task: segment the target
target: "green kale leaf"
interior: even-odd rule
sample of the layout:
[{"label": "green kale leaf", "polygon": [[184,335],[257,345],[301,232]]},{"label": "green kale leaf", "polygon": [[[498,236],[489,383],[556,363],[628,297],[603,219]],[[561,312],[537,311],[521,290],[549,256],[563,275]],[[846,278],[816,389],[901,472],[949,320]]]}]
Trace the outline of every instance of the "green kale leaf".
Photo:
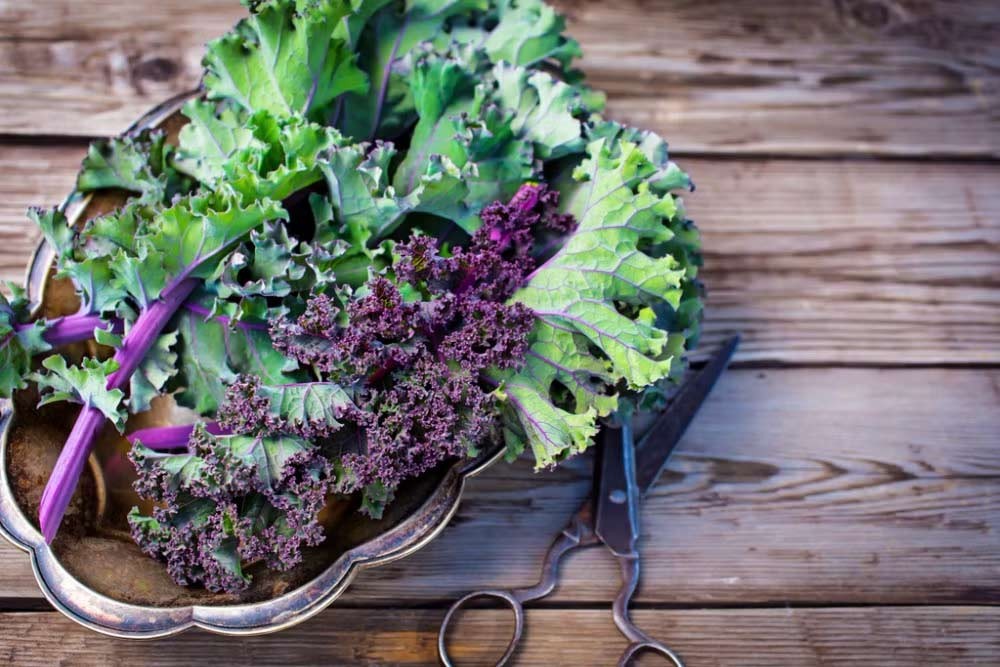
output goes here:
[{"label": "green kale leaf", "polygon": [[657,326],[656,308],[664,306],[675,311],[679,306],[688,272],[673,255],[660,250],[675,237],[670,225],[684,216],[671,194],[656,192],[649,184],[662,179],[661,169],[648,159],[637,145],[623,140],[597,139],[588,146],[588,157],[572,172],[572,180],[563,185],[563,208],[577,219],[578,226],[555,253],[532,273],[527,284],[512,299],[529,307],[538,317],[527,361],[523,370],[504,378],[505,430],[509,451],[514,455],[530,444],[538,466],[551,465],[563,457],[588,447],[596,430],[596,418],[615,410],[619,389],[641,389],[668,376],[684,348],[685,336]]},{"label": "green kale leaf", "polygon": [[312,120],[324,121],[330,112],[330,105],[343,93],[365,91],[368,87],[367,76],[356,67],[353,49],[338,28],[341,20],[350,14],[352,8],[345,2],[333,0],[305,3],[288,0],[272,0],[255,5],[251,16],[240,22],[233,31],[209,44],[205,58],[205,85],[210,99],[229,100],[251,113],[265,109],[279,117],[300,114]]},{"label": "green kale leaf", "polygon": [[118,363],[112,360],[99,361],[93,358],[85,358],[79,366],[68,366],[64,358],[58,355],[51,355],[41,363],[48,373],[39,372],[32,375],[31,379],[38,383],[42,396],[39,406],[64,401],[74,402],[86,407],[96,408],[122,432],[126,416],[123,404],[124,393],[119,389],[107,389],[108,376],[118,369]]}]

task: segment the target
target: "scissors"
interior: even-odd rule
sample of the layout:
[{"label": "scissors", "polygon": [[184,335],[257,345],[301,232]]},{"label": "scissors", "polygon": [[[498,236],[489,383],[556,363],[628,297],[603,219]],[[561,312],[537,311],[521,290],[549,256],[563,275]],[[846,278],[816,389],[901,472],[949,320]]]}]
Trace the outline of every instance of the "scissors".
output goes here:
[{"label": "scissors", "polygon": [[549,547],[538,583],[526,588],[478,590],[462,597],[451,606],[442,623],[438,638],[439,656],[445,667],[454,667],[446,649],[445,640],[447,628],[460,608],[475,598],[496,598],[507,604],[515,614],[515,629],[507,649],[496,665],[500,667],[508,662],[516,650],[524,629],[524,604],[548,596],[557,584],[559,563],[566,554],[574,549],[599,545],[605,546],[619,562],[622,576],[622,585],[613,603],[613,618],[618,629],[630,642],[619,659],[618,667],[625,667],[634,656],[643,651],[658,653],[666,658],[676,667],[684,667],[680,657],[666,645],[649,636],[631,622],[628,607],[639,581],[640,562],[636,543],[640,533],[638,523],[640,498],[654,485],[671,453],[728,364],[739,343],[739,335],[729,339],[710,359],[704,367],[685,382],[656,419],[637,447],[633,442],[632,424],[626,419],[604,426],[598,436],[592,494]]}]

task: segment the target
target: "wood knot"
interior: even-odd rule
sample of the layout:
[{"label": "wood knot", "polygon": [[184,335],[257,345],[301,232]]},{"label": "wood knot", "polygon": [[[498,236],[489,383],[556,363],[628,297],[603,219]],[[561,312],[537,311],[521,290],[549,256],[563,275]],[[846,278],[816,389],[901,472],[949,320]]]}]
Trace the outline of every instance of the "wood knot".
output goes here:
[{"label": "wood knot", "polygon": [[175,77],[178,73],[180,68],[175,62],[169,59],[160,57],[154,57],[142,61],[136,64],[133,69],[133,74],[136,79],[143,79],[158,82],[162,82],[167,81]]},{"label": "wood knot", "polygon": [[856,4],[852,9],[852,15],[860,24],[873,29],[880,29],[886,26],[890,20],[890,11],[885,5],[879,2],[862,2]]},{"label": "wood knot", "polygon": [[877,0],[839,0],[838,7],[842,13],[850,17],[850,20],[865,28],[876,30],[884,29],[891,21],[892,17],[891,9],[884,3]]}]

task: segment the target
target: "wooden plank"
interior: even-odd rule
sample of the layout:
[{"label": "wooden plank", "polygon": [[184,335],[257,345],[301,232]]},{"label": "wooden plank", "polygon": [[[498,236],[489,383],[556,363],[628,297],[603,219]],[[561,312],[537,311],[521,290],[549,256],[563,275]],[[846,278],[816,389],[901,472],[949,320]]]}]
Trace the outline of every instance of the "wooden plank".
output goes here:
[{"label": "wooden plank", "polygon": [[76,171],[85,153],[84,146],[14,146],[0,144],[0,167],[5,175],[0,181],[0,280],[13,280],[23,282],[28,261],[41,237],[40,232],[26,219],[25,212],[29,205],[52,206],[58,204],[73,189]]},{"label": "wooden plank", "polygon": [[739,359],[763,362],[906,364],[995,363],[1000,360],[1000,193],[1000,169],[988,165],[892,162],[770,160],[764,161],[681,160],[699,187],[687,200],[690,213],[703,229],[706,267],[703,276],[708,289],[707,341],[717,340],[728,331],[742,330],[746,335]]},{"label": "wooden plank", "polygon": [[[648,602],[689,603],[831,602],[916,603],[999,599],[1000,590],[984,573],[1000,573],[1000,455],[995,444],[1000,428],[996,372],[898,371],[809,369],[760,372],[732,371],[722,381],[643,509],[643,582],[638,599]],[[474,481],[470,496],[446,534],[410,559],[361,577],[352,594],[370,601],[398,599],[407,586],[432,599],[449,599],[462,590],[531,584],[549,541],[588,490],[585,466],[552,472],[549,479],[532,478],[524,469],[501,467]],[[570,559],[557,600],[584,602],[611,600],[618,582],[615,563],[601,550],[580,552]],[[455,554],[478,554],[470,561]]]},{"label": "wooden plank", "polygon": [[[996,602],[1000,595],[1000,455],[995,441],[1000,428],[1000,370],[783,369],[770,371],[732,370],[723,378],[643,509],[643,582],[638,599],[645,604],[875,603],[894,604]],[[534,580],[547,545],[589,490],[588,461],[579,458],[551,473],[533,473],[527,461],[498,466],[471,481],[466,501],[441,537],[416,554],[393,565],[362,573],[343,601],[350,604],[397,606],[445,602],[472,588],[527,585]],[[571,556],[554,603],[608,603],[618,587],[617,567],[603,550],[591,550]],[[38,599],[26,557],[5,545],[0,551],[0,599]]]},{"label": "wooden plank", "polygon": [[608,92],[609,116],[662,133],[677,150],[709,153],[945,155],[1000,156],[997,107],[1000,84],[995,67],[1000,45],[995,36],[1000,25],[1000,6],[989,2],[853,0],[789,3],[782,0],[683,2],[578,2],[568,0],[558,3],[572,16],[571,29],[586,49],[582,67],[595,87]]},{"label": "wooden plank", "polygon": [[204,43],[230,28],[247,11],[238,3],[225,0],[174,0],[145,3],[139,12],[129,0],[76,3],[69,0],[46,0],[31,5],[5,2],[0,8],[0,22],[6,37],[0,41],[0,97],[4,97],[3,115],[12,114],[0,123],[0,134],[96,135],[118,134],[149,108],[172,95],[196,86],[200,76]]},{"label": "wooden plank", "polygon": [[[900,163],[895,161],[721,160],[689,159],[681,161],[699,183],[696,193],[685,197],[690,213],[703,229],[709,306],[705,321],[708,345],[737,328],[745,333],[739,361],[821,364],[825,363],[930,364],[1000,363],[1000,189],[1000,166],[977,164]],[[83,147],[0,145],[0,167],[7,176],[0,184],[0,278],[20,279],[38,235],[22,215],[28,204],[55,204],[66,194],[83,153]]]},{"label": "wooden plank", "polygon": [[[995,663],[1000,647],[1000,609],[964,607],[717,610],[641,610],[634,612],[635,621],[652,635],[666,641],[693,666],[798,667],[868,664],[907,667],[918,664],[959,666]],[[274,635],[251,638],[220,638],[198,630],[164,640],[141,642],[105,638],[50,612],[1,615],[0,654],[8,664],[26,667],[60,664],[140,667],[153,664],[165,667],[199,664],[281,665],[436,665],[436,628],[444,612],[440,610],[330,610],[300,626]],[[611,623],[610,610],[528,610],[524,644],[513,662],[520,667],[539,666],[614,665],[626,643]],[[501,610],[473,610],[463,617],[452,642],[452,655],[462,666],[494,664],[511,626]],[[664,665],[661,658],[644,656],[639,665]]]},{"label": "wooden plank", "polygon": [[[560,0],[557,5],[570,15],[570,31],[582,42],[586,55],[581,64],[595,86],[610,94],[609,115],[661,132],[683,151],[734,153],[945,155],[1000,156],[1000,82],[995,65],[999,54],[1000,6],[992,2],[848,0],[789,4],[781,0],[685,2],[624,1],[615,3]],[[151,105],[198,82],[203,43],[225,31],[244,11],[232,0],[162,0],[136,11],[129,0],[100,0],[82,5],[71,0],[40,0],[30,3],[4,3],[0,8],[4,37],[0,44],[0,134],[63,134],[104,135],[119,132]]]}]

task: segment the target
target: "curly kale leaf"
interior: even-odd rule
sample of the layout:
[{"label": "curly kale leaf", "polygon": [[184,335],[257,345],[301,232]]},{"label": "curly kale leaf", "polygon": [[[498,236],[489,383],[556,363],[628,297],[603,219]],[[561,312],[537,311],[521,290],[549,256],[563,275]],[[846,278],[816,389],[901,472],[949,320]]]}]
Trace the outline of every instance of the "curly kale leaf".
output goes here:
[{"label": "curly kale leaf", "polygon": [[479,225],[474,216],[489,202],[509,199],[523,183],[539,176],[541,162],[582,151],[584,144],[582,118],[588,110],[587,103],[577,89],[556,80],[547,74],[503,63],[483,70],[481,56],[465,48],[447,54],[427,53],[416,61],[411,79],[414,102],[419,118],[413,131],[412,146],[394,175],[394,186],[399,193],[414,193],[436,156],[459,169],[464,195],[448,214],[470,234]]},{"label": "curly kale leaf", "polygon": [[312,283],[308,265],[309,247],[291,237],[284,222],[265,223],[262,228],[252,231],[247,241],[227,259],[216,287],[218,298],[238,303],[238,320],[256,316],[265,316],[269,310],[268,301],[283,297],[310,287]]},{"label": "curly kale leaf", "polygon": [[[495,202],[482,212],[483,226],[475,233],[469,245],[449,251],[441,248],[433,237],[416,233],[393,247],[391,267],[355,290],[344,288],[311,297],[301,315],[276,321],[271,329],[277,347],[321,378],[349,390],[352,400],[339,418],[362,434],[363,450],[344,454],[340,462],[349,473],[348,489],[367,491],[371,511],[376,511],[378,495],[395,490],[402,480],[419,475],[449,458],[473,454],[499,434],[493,370],[520,367],[536,317],[526,306],[507,302],[534,264],[530,254],[536,228],[566,229],[568,221],[555,210],[559,195],[536,183],[523,186],[509,203]],[[229,396],[221,414],[230,428],[270,430],[272,420],[259,391],[244,381],[247,388]]]},{"label": "curly kale leaf", "polygon": [[175,153],[174,165],[179,171],[188,174],[204,184],[215,183],[224,176],[223,166],[239,151],[250,146],[264,147],[255,135],[254,128],[247,125],[247,112],[241,108],[226,104],[221,105],[198,98],[187,102],[182,110],[188,121],[179,133],[179,146]]},{"label": "curly kale leaf", "polygon": [[316,230],[314,241],[326,245],[342,240],[347,244],[365,246],[373,236],[378,237],[393,227],[410,207],[395,196],[388,183],[391,162],[396,156],[396,149],[390,144],[357,144],[330,150],[319,167],[325,177],[329,195],[330,218]]},{"label": "curly kale leaf", "polygon": [[[343,136],[334,129],[309,121],[300,114],[279,117],[267,111],[260,111],[244,118],[230,113],[224,106],[211,120],[198,116],[199,129],[185,135],[182,131],[179,168],[190,170],[208,188],[231,187],[248,200],[267,198],[281,200],[323,179],[317,167],[326,151],[345,142]],[[195,106],[196,114],[208,113],[203,109]],[[222,152],[217,149],[224,145]]]},{"label": "curly kale leaf", "polygon": [[328,438],[342,429],[345,412],[354,409],[353,400],[349,393],[337,383],[322,381],[270,386],[262,384],[260,378],[253,376],[243,376],[227,390],[227,397],[219,416],[220,426],[236,433],[278,434],[289,433],[308,439]]},{"label": "curly kale leaf", "polygon": [[358,66],[368,74],[371,84],[368,90],[345,96],[336,124],[344,133],[357,139],[396,138],[415,120],[408,73],[403,63],[406,58],[418,45],[448,33],[452,17],[469,17],[488,8],[488,0],[410,0],[403,12],[396,3],[388,3],[372,16],[358,43],[359,55]]},{"label": "curly kale leaf", "polygon": [[[177,354],[172,349],[177,344],[178,334],[175,330],[159,335],[151,345],[129,380],[129,392],[126,401],[130,413],[135,414],[150,409],[151,403],[163,390],[169,380],[177,374]],[[119,350],[123,347],[123,337],[115,332],[98,328],[93,331],[95,340],[101,344]]]},{"label": "curly kale leaf", "polygon": [[180,334],[178,383],[181,387],[175,398],[181,404],[194,409],[202,415],[213,414],[222,402],[227,388],[241,374],[253,374],[269,385],[280,385],[298,382],[305,378],[297,370],[297,364],[274,349],[266,324],[237,321],[235,306],[229,304],[226,310],[215,310],[192,303],[186,306],[179,319],[178,328]]},{"label": "curly kale leaf", "polygon": [[468,45],[483,52],[492,63],[505,62],[515,66],[535,67],[545,63],[555,63],[564,70],[580,52],[578,43],[562,34],[566,24],[559,14],[539,0],[444,0],[410,0],[402,12],[396,2],[381,8],[369,19],[359,41],[359,67],[370,75],[371,85],[366,93],[345,95],[335,124],[347,134],[359,139],[394,139],[409,129],[417,118],[416,98],[419,94],[413,87],[413,60],[422,48],[444,53],[453,43]]},{"label": "curly kale leaf", "polygon": [[177,342],[178,334],[175,330],[159,336],[144,357],[137,369],[130,378],[130,384],[128,402],[129,411],[134,414],[148,410],[152,400],[160,394],[169,380],[177,374],[177,363],[178,355],[173,349]]},{"label": "curly kale leaf", "polygon": [[481,43],[494,63],[504,62],[525,67],[537,65],[546,61],[555,61],[564,69],[568,68],[572,60],[582,55],[579,44],[564,34],[565,20],[555,9],[540,0],[500,0],[494,13],[496,24]]},{"label": "curly kale leaf", "polygon": [[135,507],[129,516],[133,537],[145,553],[164,561],[172,578],[183,585],[200,584],[213,591],[239,592],[247,587],[251,578],[244,565],[262,560],[271,569],[286,570],[301,562],[303,548],[319,544],[325,538],[317,517],[338,482],[337,469],[315,445],[295,436],[212,436],[203,428],[195,429],[188,453],[162,454],[137,444],[130,454],[139,474],[135,486],[139,494],[158,503],[151,515],[144,515]]},{"label": "curly kale leaf", "polygon": [[120,250],[130,253],[137,253],[137,239],[144,235],[157,214],[162,207],[134,197],[124,206],[114,211],[92,218],[85,223],[76,241],[76,250],[66,253],[67,258],[74,255],[78,258],[104,259]]},{"label": "curly kale leaf", "polygon": [[[82,302],[81,312],[97,314],[115,312],[129,323],[153,305],[170,286],[187,279],[214,279],[222,272],[225,260],[247,235],[266,221],[286,218],[287,214],[279,204],[265,198],[248,198],[226,185],[215,191],[202,191],[176,199],[168,206],[134,202],[116,211],[90,220],[78,238],[74,237],[59,258],[59,275],[73,279]],[[56,239],[72,234],[61,213],[44,215],[46,236]]]},{"label": "curly kale leaf", "polygon": [[336,147],[327,152],[318,166],[325,177],[328,197],[314,194],[311,202],[317,226],[313,243],[314,257],[309,261],[316,266],[316,284],[334,281],[356,287],[367,280],[370,270],[379,268],[384,256],[381,243],[392,235],[409,214],[425,213],[447,219],[454,215],[467,215],[464,201],[469,192],[457,167],[441,156],[434,156],[411,193],[401,197],[390,183],[390,173],[398,152],[391,144],[377,142]]},{"label": "curly kale leaf", "polygon": [[237,193],[227,187],[211,193],[200,194],[180,201],[160,212],[147,238],[143,239],[150,252],[161,257],[164,270],[171,276],[171,281],[188,278],[210,279],[218,276],[224,259],[249,232],[269,220],[286,219],[288,214],[277,202],[267,199],[252,200],[245,205]]},{"label": "curly kale leaf", "polygon": [[536,156],[543,160],[555,159],[571,154],[581,152],[584,147],[580,117],[587,112],[586,103],[577,88],[566,84],[543,72],[500,63],[493,70],[496,103],[509,113],[510,128],[514,136],[532,145]]},{"label": "curly kale leaf", "polygon": [[50,372],[33,374],[31,379],[38,383],[42,396],[39,406],[62,401],[68,401],[80,404],[85,407],[96,408],[121,431],[124,429],[125,412],[122,406],[124,394],[120,389],[107,389],[108,377],[118,369],[118,363],[112,359],[101,361],[91,358],[84,359],[80,366],[68,366],[64,358],[56,354],[43,360],[42,365]]},{"label": "curly kale leaf", "polygon": [[57,208],[45,209],[37,207],[32,207],[27,210],[27,216],[42,233],[46,240],[54,249],[59,260],[72,256],[76,237],[76,233],[69,224],[63,211]]},{"label": "curly kale leaf", "polygon": [[168,202],[174,195],[188,191],[190,185],[172,166],[173,147],[166,142],[166,134],[159,130],[147,130],[113,139],[95,141],[90,146],[77,178],[77,189],[82,192],[111,188],[115,188],[139,195],[147,202]]},{"label": "curly kale leaf", "polygon": [[587,158],[574,170],[571,181],[562,185],[563,209],[577,219],[578,227],[546,262],[532,273],[527,284],[512,299],[532,309],[538,317],[525,369],[504,378],[506,439],[512,455],[530,445],[539,466],[550,465],[565,456],[588,447],[596,430],[596,417],[609,414],[616,406],[619,389],[641,389],[669,376],[684,348],[685,336],[658,324],[658,310],[677,311],[684,292],[684,282],[693,278],[694,266],[684,266],[669,250],[676,233],[671,228],[682,223],[684,214],[671,194],[652,185],[663,181],[667,167],[650,161],[639,146],[624,140],[602,138],[589,144]]},{"label": "curly kale leaf", "polygon": [[10,283],[3,285],[12,295],[8,298],[0,291],[0,397],[10,397],[14,390],[25,388],[26,378],[31,368],[31,360],[34,355],[49,350],[50,346],[44,339],[45,325],[41,322],[22,324],[28,321],[30,306],[25,291],[19,287]]},{"label": "curly kale leaf", "polygon": [[206,71],[204,83],[210,99],[231,101],[249,112],[265,110],[281,117],[299,114],[322,123],[329,116],[331,104],[343,93],[365,91],[368,87],[367,76],[355,66],[353,49],[339,29],[340,21],[353,11],[348,3],[335,0],[311,3],[296,2],[292,0],[273,0],[255,5],[251,16],[241,21],[234,30],[209,44],[204,61]]}]

